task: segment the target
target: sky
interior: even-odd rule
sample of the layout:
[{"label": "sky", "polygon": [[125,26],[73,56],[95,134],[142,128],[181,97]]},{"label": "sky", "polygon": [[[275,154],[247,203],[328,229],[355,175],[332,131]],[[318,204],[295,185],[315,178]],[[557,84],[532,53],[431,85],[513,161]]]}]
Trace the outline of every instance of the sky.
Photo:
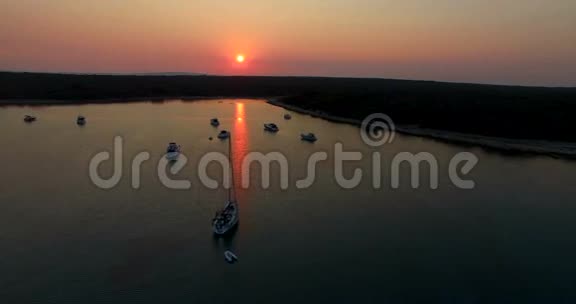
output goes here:
[{"label": "sky", "polygon": [[[228,75],[283,75],[392,78],[484,83],[554,86],[576,86],[576,0],[570,0],[249,0],[0,0],[0,70],[87,73],[122,73],[189,72]],[[242,64],[235,61],[237,54],[243,54],[246,59]]]}]

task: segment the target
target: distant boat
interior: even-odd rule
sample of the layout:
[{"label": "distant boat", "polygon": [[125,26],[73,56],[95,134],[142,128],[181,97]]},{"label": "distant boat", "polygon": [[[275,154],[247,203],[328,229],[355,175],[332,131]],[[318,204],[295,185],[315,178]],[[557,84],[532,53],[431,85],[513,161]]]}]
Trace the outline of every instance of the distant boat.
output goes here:
[{"label": "distant boat", "polygon": [[230,137],[230,132],[226,131],[227,130],[223,130],[218,134],[218,138],[221,139],[226,139]]},{"label": "distant boat", "polygon": [[287,114],[284,115],[284,119],[289,120],[293,117],[291,115],[287,113]]},{"label": "distant boat", "polygon": [[80,125],[85,125],[86,123],[86,118],[83,116],[78,116],[77,119],[77,124]]},{"label": "distant boat", "polygon": [[237,261],[238,259],[238,257],[232,252],[228,250],[226,252],[225,250],[224,256],[227,262],[229,263],[233,263]]},{"label": "distant boat", "polygon": [[270,132],[274,132],[274,133],[279,131],[279,129],[276,124],[272,123],[267,123],[269,124],[264,124],[264,128],[265,130]]},{"label": "distant boat", "polygon": [[181,152],[180,146],[173,142],[169,143],[166,153],[166,159],[171,160],[173,161],[178,159]]},{"label": "distant boat", "polygon": [[38,119],[34,116],[29,115],[25,115],[24,117],[24,121],[27,122],[33,122],[37,120]]},{"label": "distant boat", "polygon": [[210,124],[215,127],[218,127],[220,124],[219,120],[217,118],[213,118],[210,120]]},{"label": "distant boat", "polygon": [[[231,174],[231,178],[232,186],[228,190],[228,196],[227,201],[223,209],[219,210],[216,214],[212,221],[212,225],[214,234],[219,235],[223,235],[227,233],[233,229],[238,223],[239,219],[239,210],[237,202],[235,195],[235,188],[233,168],[232,159],[231,152],[232,154],[232,148],[231,141],[229,141],[229,155]],[[237,260],[237,257],[231,253],[230,257],[235,257]]]},{"label": "distant boat", "polygon": [[309,133],[307,134],[301,134],[301,140],[312,142],[318,141],[314,133]]}]

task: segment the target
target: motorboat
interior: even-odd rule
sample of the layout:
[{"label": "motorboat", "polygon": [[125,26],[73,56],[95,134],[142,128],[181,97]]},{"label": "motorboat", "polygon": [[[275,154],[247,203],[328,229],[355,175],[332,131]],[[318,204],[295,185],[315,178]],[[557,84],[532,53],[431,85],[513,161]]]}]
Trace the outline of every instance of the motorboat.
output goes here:
[{"label": "motorboat", "polygon": [[266,123],[268,124],[264,124],[264,128],[265,130],[270,132],[274,132],[274,133],[279,131],[279,129],[277,125],[273,123]]},{"label": "motorboat", "polygon": [[29,115],[25,115],[24,117],[24,121],[27,122],[33,122],[37,120],[38,119],[34,116]]},{"label": "motorboat", "polygon": [[315,142],[317,139],[314,133],[309,133],[307,134],[301,134],[301,140],[312,142]]},{"label": "motorboat", "polygon": [[230,140],[229,142],[229,154],[231,174],[230,173],[231,182],[232,186],[228,190],[228,195],[226,203],[223,209],[216,212],[215,216],[212,221],[212,225],[213,231],[215,235],[223,235],[229,232],[238,225],[239,217],[239,210],[237,202],[235,195],[235,188],[233,168],[231,161],[232,145]]},{"label": "motorboat", "polygon": [[210,124],[215,127],[218,127],[220,124],[219,120],[217,118],[213,118],[210,120]]},{"label": "motorboat", "polygon": [[289,120],[293,117],[291,115],[287,113],[287,114],[284,115],[284,119]]},{"label": "motorboat", "polygon": [[166,159],[174,161],[177,160],[181,152],[181,150],[180,146],[173,142],[169,143],[166,153]]},{"label": "motorboat", "polygon": [[218,134],[218,138],[221,139],[226,139],[230,137],[230,132],[225,130],[223,130]]},{"label": "motorboat", "polygon": [[224,252],[224,256],[227,262],[229,263],[233,263],[237,261],[238,259],[238,258],[234,253],[229,250],[228,250]]},{"label": "motorboat", "polygon": [[78,116],[77,119],[77,124],[80,125],[85,125],[86,123],[86,118],[83,116]]}]

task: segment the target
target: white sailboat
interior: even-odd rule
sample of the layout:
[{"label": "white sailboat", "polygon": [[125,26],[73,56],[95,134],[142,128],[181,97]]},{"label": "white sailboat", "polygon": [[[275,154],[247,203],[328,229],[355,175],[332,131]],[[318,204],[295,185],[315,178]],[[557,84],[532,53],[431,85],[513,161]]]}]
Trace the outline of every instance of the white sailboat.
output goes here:
[{"label": "white sailboat", "polygon": [[235,228],[238,223],[239,219],[239,213],[237,201],[235,195],[235,186],[232,159],[231,152],[232,154],[232,145],[230,139],[229,144],[229,156],[231,172],[232,185],[228,191],[228,197],[226,202],[224,208],[218,211],[215,216],[212,222],[213,230],[214,234],[219,235],[223,235]]}]

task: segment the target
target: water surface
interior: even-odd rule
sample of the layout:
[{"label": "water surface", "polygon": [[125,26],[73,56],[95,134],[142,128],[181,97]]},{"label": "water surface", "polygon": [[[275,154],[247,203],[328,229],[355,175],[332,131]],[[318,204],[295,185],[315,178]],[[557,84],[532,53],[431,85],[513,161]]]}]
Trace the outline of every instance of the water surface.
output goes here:
[{"label": "water surface", "polygon": [[[109,301],[123,303],[134,300],[151,303],[225,302],[230,300],[289,302],[297,300],[320,301],[399,303],[408,300],[423,300],[428,303],[539,302],[575,299],[576,244],[575,197],[576,163],[543,157],[523,157],[493,153],[476,148],[451,145],[427,139],[397,135],[394,143],[373,149],[362,142],[358,128],[293,113],[290,121],[281,119],[287,111],[258,100],[213,100],[207,101],[0,108],[0,275],[0,302],[24,301],[96,303]],[[228,143],[213,139],[221,128],[232,131],[233,163],[238,168],[245,153],[281,151],[290,163],[290,189],[279,188],[278,167],[273,166],[271,188],[261,190],[259,173],[250,175],[251,187],[239,190],[240,225],[232,238],[213,239],[210,224],[213,213],[225,203],[225,189],[207,189],[200,184],[195,165],[206,152],[228,152]],[[371,175],[371,152],[382,152],[382,172],[390,171],[390,160],[397,152],[433,152],[440,164],[440,189],[410,189],[408,168],[402,168],[401,189],[391,189],[388,173],[383,173],[383,188],[373,190]],[[106,191],[95,186],[88,176],[88,163],[97,152],[111,151],[115,135],[124,139],[123,177],[117,187]],[[169,141],[178,141],[190,162],[175,178],[192,180],[191,190],[169,190],[161,184],[155,169]],[[344,172],[349,177],[355,168],[362,168],[365,175],[359,188],[343,190],[334,179],[333,144],[342,143],[347,151],[361,151],[365,159],[347,163]],[[448,162],[458,151],[473,151],[481,160],[469,177],[477,182],[474,190],[461,190],[449,183]],[[295,180],[305,177],[307,157],[317,151],[327,151],[330,160],[318,164],[317,180],[310,189],[295,189]],[[143,150],[151,153],[151,160],[143,164],[140,190],[131,188],[130,158]],[[223,251],[231,248],[240,258],[240,262],[231,266],[224,262]],[[300,132],[315,132],[320,139],[314,144],[299,141]],[[277,134],[264,133],[262,123],[275,121],[281,129]],[[21,120],[26,113],[38,116],[38,121],[29,125]],[[75,124],[76,115],[86,115],[88,123],[82,128]],[[215,178],[222,177],[218,165],[210,165],[209,174]],[[211,117],[218,117],[222,124],[218,130],[208,124]],[[108,161],[101,169],[103,175],[111,174],[112,164]]]}]

